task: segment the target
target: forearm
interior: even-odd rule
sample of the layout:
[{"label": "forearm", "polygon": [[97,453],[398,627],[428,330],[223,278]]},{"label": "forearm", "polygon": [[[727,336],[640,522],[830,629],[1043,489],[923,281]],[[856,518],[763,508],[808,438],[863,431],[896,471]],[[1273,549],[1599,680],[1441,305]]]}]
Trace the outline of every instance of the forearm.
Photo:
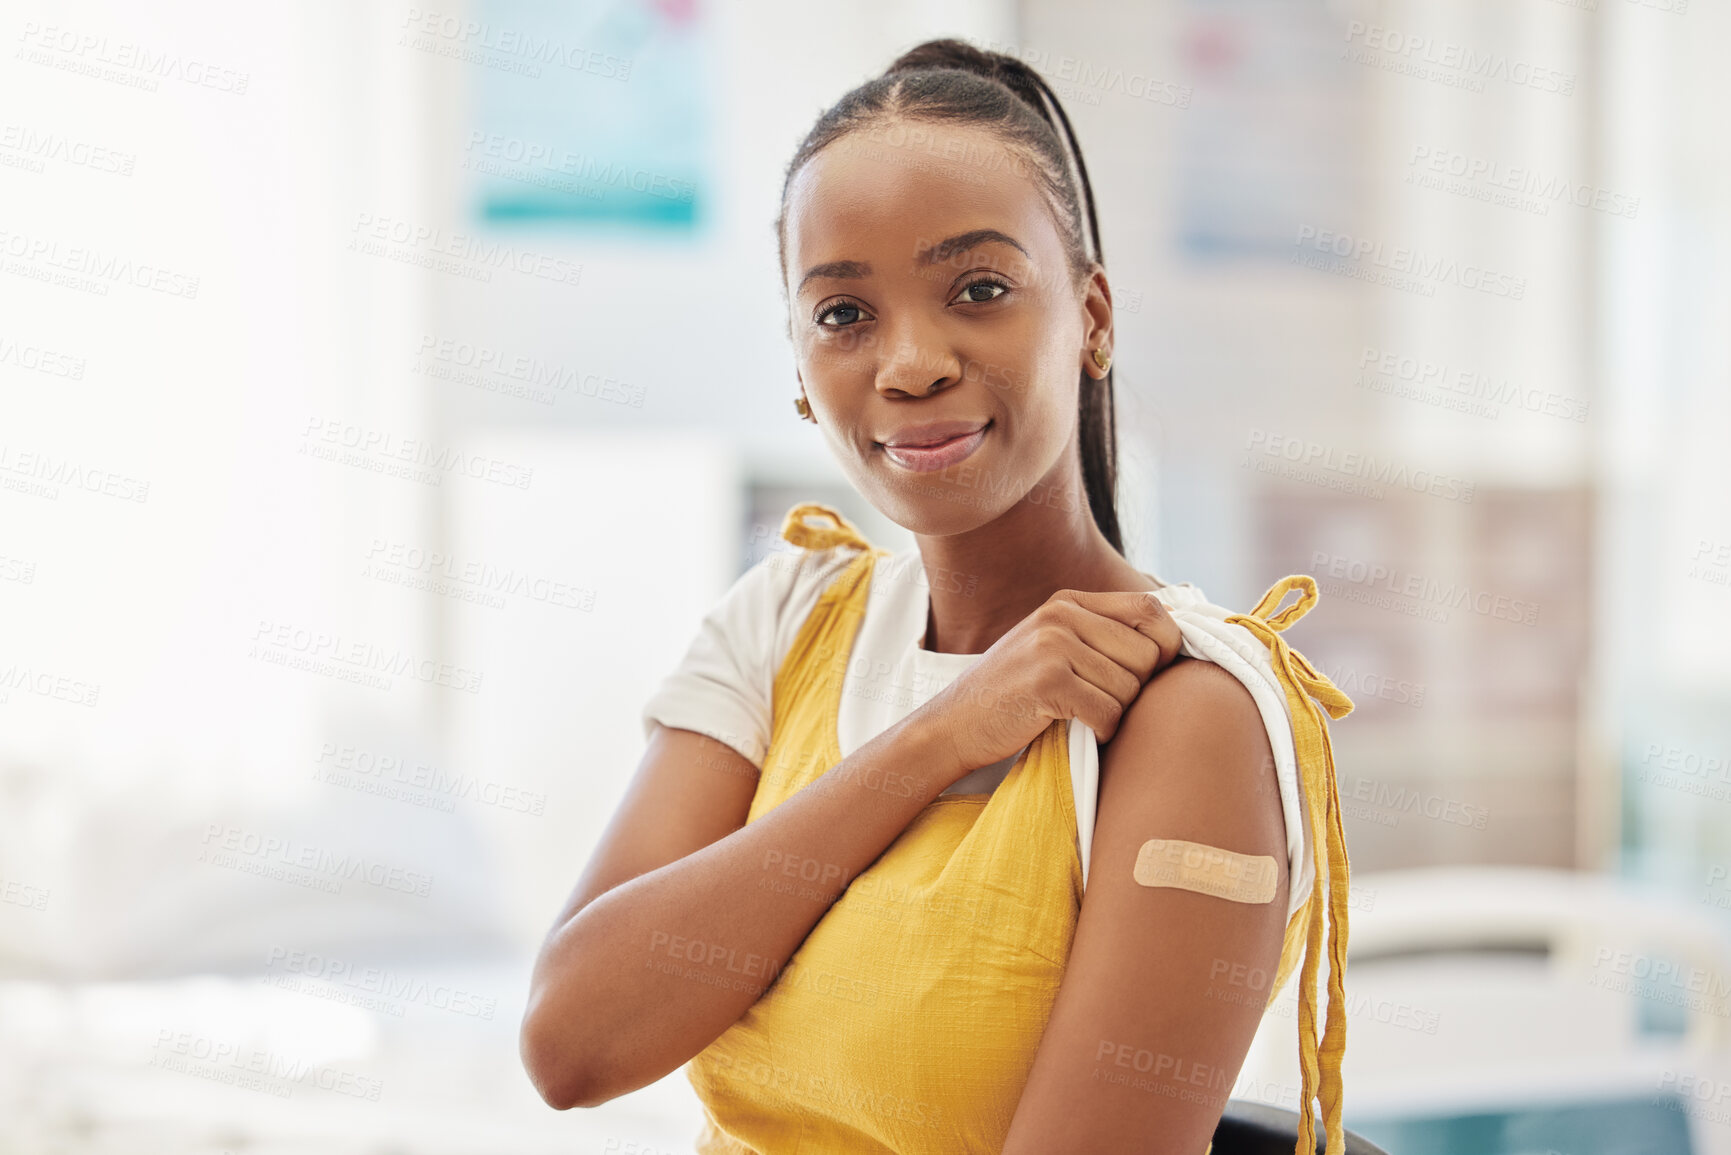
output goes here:
[{"label": "forearm", "polygon": [[544,1097],[556,1106],[594,1105],[648,1084],[677,1068],[729,1027],[761,996],[835,899],[964,768],[951,767],[949,746],[916,713],[887,730],[754,822],[689,855],[617,886],[588,904],[549,936],[535,970],[523,1039],[526,1063]]}]

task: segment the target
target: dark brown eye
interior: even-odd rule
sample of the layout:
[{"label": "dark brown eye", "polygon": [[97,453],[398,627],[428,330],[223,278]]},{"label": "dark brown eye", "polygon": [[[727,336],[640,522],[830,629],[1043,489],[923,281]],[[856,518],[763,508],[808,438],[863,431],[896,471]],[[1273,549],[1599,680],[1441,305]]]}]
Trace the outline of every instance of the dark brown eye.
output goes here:
[{"label": "dark brown eye", "polygon": [[[964,287],[959,297],[964,298],[963,303],[986,303],[997,298],[1010,290],[1008,285],[995,279],[984,278],[974,281]],[[980,295],[980,291],[989,289],[998,290],[988,295]]]},{"label": "dark brown eye", "polygon": [[[858,315],[862,312],[858,306],[846,303],[841,303],[829,307],[819,313],[816,319],[818,324],[825,327],[844,327],[858,320]],[[826,324],[826,319],[837,312],[855,315],[835,325]]]}]

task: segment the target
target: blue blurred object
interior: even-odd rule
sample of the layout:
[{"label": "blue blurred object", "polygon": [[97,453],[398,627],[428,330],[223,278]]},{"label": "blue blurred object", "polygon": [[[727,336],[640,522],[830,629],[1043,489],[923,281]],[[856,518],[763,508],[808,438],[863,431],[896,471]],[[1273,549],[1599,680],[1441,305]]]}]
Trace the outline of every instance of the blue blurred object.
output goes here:
[{"label": "blue blurred object", "polygon": [[1399,1155],[1627,1155],[1689,1155],[1693,1152],[1684,1102],[1672,1096],[1655,1096],[1607,1102],[1595,1101],[1491,1113],[1376,1120],[1355,1119],[1354,1125],[1361,1133]]},{"label": "blue blurred object", "polygon": [[474,67],[472,126],[465,136],[463,165],[471,174],[475,214],[486,223],[557,223],[688,231],[700,224],[710,85],[697,0],[554,3],[543,0],[476,0],[473,20],[409,29]]},{"label": "blue blurred object", "polygon": [[[1211,1155],[1288,1155],[1298,1141],[1298,1112],[1275,1106],[1242,1100],[1230,1100],[1212,1138]],[[1392,1155],[1381,1147],[1349,1128],[1344,1135],[1344,1155]],[[1316,1149],[1320,1154],[1327,1149],[1320,1118],[1315,1121]]]}]

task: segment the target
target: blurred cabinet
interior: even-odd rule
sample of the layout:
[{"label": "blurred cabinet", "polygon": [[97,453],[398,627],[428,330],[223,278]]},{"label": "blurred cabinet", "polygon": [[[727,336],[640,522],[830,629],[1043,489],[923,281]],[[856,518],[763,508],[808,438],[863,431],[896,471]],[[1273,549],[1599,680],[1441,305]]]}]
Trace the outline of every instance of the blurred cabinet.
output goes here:
[{"label": "blurred cabinet", "polygon": [[1468,503],[1388,489],[1380,500],[1326,493],[1297,493],[1290,484],[1271,483],[1256,491],[1253,571],[1269,583],[1288,573],[1308,573],[1318,580],[1320,603],[1287,638],[1354,700],[1355,712],[1332,726],[1345,827],[1355,870],[1466,862],[1572,866],[1580,687],[1588,652],[1590,496],[1585,490],[1478,489]]}]

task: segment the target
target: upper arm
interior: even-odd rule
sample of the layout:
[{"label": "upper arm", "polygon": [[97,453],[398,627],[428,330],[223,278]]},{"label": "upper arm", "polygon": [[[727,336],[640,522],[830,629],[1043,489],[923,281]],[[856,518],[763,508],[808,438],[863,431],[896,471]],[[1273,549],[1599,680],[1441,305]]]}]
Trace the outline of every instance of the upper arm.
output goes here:
[{"label": "upper arm", "polygon": [[760,772],[754,760],[767,748],[779,620],[799,574],[773,553],[741,575],[707,611],[679,663],[657,686],[639,713],[647,744],[636,772],[553,927],[563,926],[590,902],[614,888],[708,846],[744,825]]},{"label": "upper arm", "polygon": [[554,926],[563,925],[591,901],[615,887],[700,850],[744,826],[758,783],[759,769],[731,746],[703,734],[657,724],[631,783]]},{"label": "upper arm", "polygon": [[706,612],[679,663],[658,684],[639,712],[646,739],[653,739],[657,724],[704,733],[729,744],[751,762],[760,762],[768,745],[775,664],[786,647],[782,640],[784,612],[801,584],[799,569],[781,560],[783,555],[773,553],[741,575],[718,601]]},{"label": "upper arm", "polygon": [[769,746],[774,676],[781,657],[832,573],[846,559],[833,551],[771,552],[744,573],[707,612],[678,666],[659,684],[640,712],[648,744],[632,781],[553,927],[563,926],[588,903],[616,887],[706,847],[745,825],[759,778],[758,764]]},{"label": "upper arm", "polygon": [[[1199,1154],[1206,1149],[1264,1011],[1284,938],[1289,884],[1284,821],[1267,731],[1250,692],[1231,674],[1210,662],[1185,659],[1153,678],[1130,706],[1105,753],[1089,880],[1064,978],[1004,1147],[1005,1154],[1105,1150]],[[1276,894],[1268,903],[1252,904],[1171,887],[1145,887],[1132,877],[1139,848],[1152,838],[1188,840],[1250,856],[1269,855],[1278,863]]]}]

